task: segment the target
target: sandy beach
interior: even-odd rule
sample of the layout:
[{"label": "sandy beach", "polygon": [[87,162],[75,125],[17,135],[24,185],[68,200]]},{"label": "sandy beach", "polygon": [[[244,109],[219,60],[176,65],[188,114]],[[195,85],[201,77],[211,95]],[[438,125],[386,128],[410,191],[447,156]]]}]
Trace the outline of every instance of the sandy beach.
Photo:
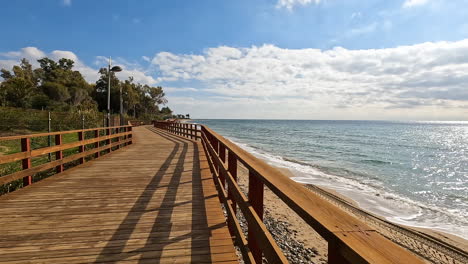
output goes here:
[{"label": "sandy beach", "polygon": [[[264,199],[265,209],[265,223],[272,233],[274,237],[276,236],[286,241],[286,245],[279,244],[291,263],[327,263],[327,242],[271,191],[265,187]],[[466,253],[468,249],[468,241],[456,236],[440,232],[422,228],[417,228],[391,224],[387,224],[387,221],[381,217],[370,214],[362,213],[356,202],[338,193],[333,190],[320,188],[320,192],[324,195],[324,199],[328,200],[346,212],[360,219],[383,235],[404,246],[420,253],[439,263],[464,263],[449,258],[438,250],[428,247],[418,238],[421,234],[424,239],[428,239],[431,241],[441,241],[446,244],[460,249]],[[238,174],[240,188],[246,192],[247,188],[248,170],[240,164]],[[291,177],[295,177],[290,170],[283,168],[276,168],[285,175]],[[414,231],[416,237],[408,237],[407,231]],[[309,188],[313,192],[316,187],[304,185]],[[398,232],[401,227],[403,231]],[[429,264],[433,261],[427,261]]]}]

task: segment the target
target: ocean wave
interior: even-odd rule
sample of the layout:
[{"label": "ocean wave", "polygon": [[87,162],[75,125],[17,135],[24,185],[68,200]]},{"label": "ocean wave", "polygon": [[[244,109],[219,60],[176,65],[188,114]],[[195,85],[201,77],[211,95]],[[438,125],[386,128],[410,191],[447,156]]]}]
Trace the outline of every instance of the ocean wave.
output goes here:
[{"label": "ocean wave", "polygon": [[[274,166],[290,169],[296,177],[291,179],[304,184],[312,184],[332,189],[354,200],[364,209],[382,216],[393,222],[411,226],[431,228],[460,236],[464,238],[468,238],[468,221],[468,213],[462,210],[441,207],[434,204],[426,204],[398,194],[393,192],[381,184],[376,177],[359,173],[342,168],[320,166],[299,160],[280,156],[269,153],[258,147],[254,147],[248,144],[241,143],[238,139],[229,139],[247,151],[264,160],[268,163]],[[376,160],[368,160],[380,164],[387,164],[387,162]]]},{"label": "ocean wave", "polygon": [[369,159],[365,159],[367,160],[361,160],[359,161],[363,163],[374,164],[378,164],[376,165],[385,164],[394,164],[391,162],[379,160]]}]

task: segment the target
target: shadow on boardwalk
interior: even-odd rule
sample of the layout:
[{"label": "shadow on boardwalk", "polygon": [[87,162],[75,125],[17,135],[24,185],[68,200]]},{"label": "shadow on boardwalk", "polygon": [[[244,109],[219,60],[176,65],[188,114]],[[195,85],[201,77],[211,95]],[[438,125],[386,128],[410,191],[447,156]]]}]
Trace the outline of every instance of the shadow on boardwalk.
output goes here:
[{"label": "shadow on boardwalk", "polygon": [[[154,130],[150,130],[160,136],[174,143],[174,147],[165,161],[141,194],[136,202],[116,231],[102,250],[94,263],[112,263],[140,255],[139,259],[139,263],[159,263],[164,252],[164,248],[169,245],[176,242],[187,239],[191,239],[191,263],[211,262],[210,245],[210,236],[206,234],[208,231],[204,234],[196,231],[202,229],[215,229],[220,227],[216,225],[209,228],[207,219],[204,199],[211,198],[204,196],[200,171],[199,148],[197,143],[183,139]],[[162,187],[168,187],[166,192],[163,196],[155,221],[151,229],[150,234],[144,246],[134,250],[125,252],[125,248],[126,244],[121,242],[129,240],[138,223],[138,221],[147,211],[143,208],[147,207],[157,189]],[[171,238],[172,223],[178,219],[171,219],[175,207],[192,202],[192,225],[189,232],[183,235]],[[186,159],[192,158],[192,200],[180,203],[176,203],[177,192],[181,184],[186,184],[190,182],[181,182],[182,173],[184,172],[184,164],[187,165]],[[176,159],[175,170],[171,175],[167,173],[169,166]],[[170,177],[169,185],[165,186],[160,186],[162,179]],[[193,157],[187,157],[188,148],[191,143],[193,150]],[[193,249],[203,249],[203,255],[195,255],[198,250]]]}]

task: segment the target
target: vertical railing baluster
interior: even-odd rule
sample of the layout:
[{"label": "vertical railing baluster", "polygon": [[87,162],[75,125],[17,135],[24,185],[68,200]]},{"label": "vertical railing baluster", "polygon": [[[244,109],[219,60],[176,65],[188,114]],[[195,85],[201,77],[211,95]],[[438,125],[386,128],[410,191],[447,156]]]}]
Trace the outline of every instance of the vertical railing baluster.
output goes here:
[{"label": "vertical railing baluster", "polygon": [[[211,134],[209,134],[210,136],[211,142],[213,147],[216,154],[217,155],[219,156],[219,143],[215,137]],[[218,175],[220,175],[219,172],[219,167],[217,163],[215,161],[214,166],[215,170]]]},{"label": "vertical railing baluster", "polygon": [[350,264],[350,262],[343,257],[339,252],[338,244],[337,242],[329,241],[328,242],[328,263],[331,264]]},{"label": "vertical railing baluster", "polygon": [[194,138],[194,134],[193,136],[194,132],[193,124],[191,124],[189,125],[190,129],[190,137],[193,141]]},{"label": "vertical railing baluster", "polygon": [[[127,127],[123,127],[122,130],[122,132],[127,132]],[[125,135],[124,137],[123,135],[123,140],[126,141],[127,139],[127,135]],[[129,144],[125,143],[122,145],[125,146]]]},{"label": "vertical railing baluster", "polygon": [[[84,139],[84,131],[80,131],[79,133],[78,131],[78,139],[79,141],[83,141]],[[85,148],[85,144],[84,146],[82,142],[81,144],[78,148],[79,152],[80,153],[84,152]],[[79,160],[79,163],[82,164],[85,162],[85,157],[81,157]]]},{"label": "vertical railing baluster", "polygon": [[198,134],[197,129],[197,125],[192,124],[194,125],[192,125],[193,131],[194,139],[197,140],[197,132]]},{"label": "vertical railing baluster", "polygon": [[[31,149],[31,142],[30,138],[21,138],[21,151],[24,152],[29,152],[30,155]],[[31,158],[26,158],[22,160],[22,169],[28,169],[32,167],[31,164]],[[32,184],[32,175],[24,177],[23,178],[23,187],[27,186]]]},{"label": "vertical railing baluster", "polygon": [[[226,150],[225,146],[218,141],[219,151],[219,156],[222,162],[225,163],[226,159]],[[224,189],[225,187],[226,189],[226,180],[224,174],[220,174],[220,179]]]},{"label": "vertical railing baluster", "polygon": [[[228,152],[228,170],[235,182],[237,182],[237,158],[235,154],[230,150]],[[235,214],[237,210],[237,207],[236,202],[234,198],[232,189],[228,185],[228,199],[232,201],[232,207]],[[231,229],[234,227],[234,223],[228,223]]]},{"label": "vertical railing baluster", "polygon": [[[116,138],[117,146],[116,145],[116,150],[119,149],[120,149],[120,143],[121,139],[120,136]],[[117,128],[116,129],[116,134],[119,134],[120,133],[120,129],[122,128],[119,127]]]},{"label": "vertical railing baluster", "polygon": [[[100,130],[94,130],[94,138],[97,139],[100,137]],[[96,141],[98,142],[95,142],[94,146],[95,148],[99,148],[100,146],[100,141]],[[95,158],[99,158],[100,154],[100,151],[98,151],[94,154],[95,156]]]},{"label": "vertical railing baluster", "polygon": [[[108,148],[108,152],[109,154],[112,150],[110,146],[111,142],[111,140],[109,137],[109,139],[106,140],[106,144]],[[112,129],[108,128],[106,130],[107,137],[108,136],[110,137],[111,136],[111,130]]]},{"label": "vertical railing baluster", "polygon": [[[60,146],[62,143],[62,134],[58,134],[56,135],[55,136],[55,144],[56,146]],[[63,151],[61,150],[55,152],[55,160],[59,160],[63,159]],[[56,166],[56,173],[60,173],[63,172],[64,168],[63,163],[60,165]]]},{"label": "vertical railing baluster", "polygon": [[[264,189],[263,182],[258,178],[259,176],[251,169],[249,169],[249,181],[248,192],[249,202],[261,220],[263,220],[263,210],[264,212],[263,203],[263,195]],[[262,251],[260,247],[257,240],[253,234],[253,227],[250,223],[248,226],[248,244],[254,258],[257,263],[262,263]]]},{"label": "vertical railing baluster", "polygon": [[127,136],[131,139],[130,140],[128,143],[129,145],[133,143],[133,137],[132,130],[132,126],[129,126],[128,128],[128,132],[129,132],[131,133]]}]

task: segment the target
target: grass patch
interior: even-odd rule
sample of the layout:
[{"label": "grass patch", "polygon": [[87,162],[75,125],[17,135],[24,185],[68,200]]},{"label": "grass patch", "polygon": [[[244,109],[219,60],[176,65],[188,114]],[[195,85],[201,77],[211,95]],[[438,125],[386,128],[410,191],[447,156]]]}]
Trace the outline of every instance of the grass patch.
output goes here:
[{"label": "grass patch", "polygon": [[[16,139],[14,140],[0,140],[0,156],[18,153],[21,152],[21,139]],[[41,137],[35,137],[31,138],[31,149],[38,149],[50,146],[55,146],[55,136],[45,136]],[[0,164],[0,177],[14,173],[23,169],[20,161],[13,162],[4,164]],[[31,159],[32,167],[38,166],[55,160],[55,153],[45,154]],[[23,182],[21,179],[9,183],[5,185],[0,185],[0,195],[16,190],[23,187]],[[55,174],[55,168],[53,168],[33,175],[33,183],[51,176]],[[78,141],[78,132],[70,133],[62,134],[62,144],[66,144],[76,142]],[[69,148],[70,149],[63,150],[63,157],[67,157],[79,153],[79,147]],[[63,165],[66,170],[79,164],[78,160],[67,163]],[[89,131],[84,134],[85,139],[94,138],[94,131]],[[45,133],[45,131],[21,131],[30,133],[20,133],[24,134]],[[96,145],[92,144],[85,145],[85,151],[93,149]],[[85,158],[88,161],[94,158],[91,155]],[[104,131],[101,131],[100,136],[104,135]]]}]

